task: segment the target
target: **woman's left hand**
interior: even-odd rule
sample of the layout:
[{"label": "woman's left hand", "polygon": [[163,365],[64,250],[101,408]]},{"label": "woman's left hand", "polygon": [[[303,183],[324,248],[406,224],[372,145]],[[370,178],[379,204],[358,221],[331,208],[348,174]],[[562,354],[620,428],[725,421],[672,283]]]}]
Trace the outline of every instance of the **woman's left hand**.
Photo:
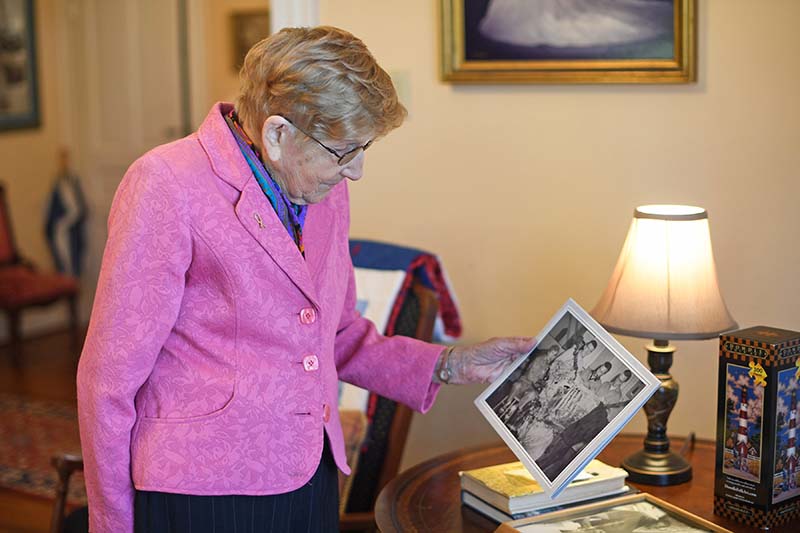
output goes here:
[{"label": "woman's left hand", "polygon": [[449,382],[453,384],[484,383],[493,381],[504,371],[506,367],[519,357],[531,351],[537,345],[537,339],[530,337],[506,337],[504,338],[493,338],[477,344],[453,347],[449,356],[449,363],[451,370],[451,376]]}]

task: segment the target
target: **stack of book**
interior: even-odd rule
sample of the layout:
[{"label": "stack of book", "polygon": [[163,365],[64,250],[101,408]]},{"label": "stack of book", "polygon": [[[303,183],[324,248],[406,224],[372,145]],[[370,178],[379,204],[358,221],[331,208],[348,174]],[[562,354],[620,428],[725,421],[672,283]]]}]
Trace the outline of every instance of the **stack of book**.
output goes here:
[{"label": "stack of book", "polygon": [[537,515],[626,493],[632,489],[625,483],[627,472],[620,468],[612,467],[598,460],[592,460],[582,472],[555,498],[551,499],[520,462],[514,462],[460,472],[462,503],[499,523]]}]

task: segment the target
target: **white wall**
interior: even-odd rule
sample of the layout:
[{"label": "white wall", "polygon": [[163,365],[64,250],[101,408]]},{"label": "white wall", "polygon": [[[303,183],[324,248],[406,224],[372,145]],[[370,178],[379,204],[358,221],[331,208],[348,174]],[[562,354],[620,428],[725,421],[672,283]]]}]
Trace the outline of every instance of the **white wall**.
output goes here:
[{"label": "white wall", "polygon": [[[409,122],[370,150],[364,180],[351,187],[353,235],[399,242],[434,251],[441,256],[459,297],[467,342],[493,335],[535,334],[569,295],[590,310],[604,289],[622,245],[635,206],[646,203],[691,203],[708,208],[722,291],[732,313],[742,326],[764,324],[800,330],[800,283],[796,274],[800,258],[795,236],[800,228],[800,213],[795,204],[800,192],[800,64],[793,55],[800,46],[800,1],[770,0],[755,7],[751,0],[699,1],[699,82],[690,85],[622,86],[455,86],[438,81],[438,1],[321,0],[320,22],[346,28],[364,40],[387,71],[400,72],[409,84]],[[497,439],[471,404],[481,386],[446,389],[430,414],[415,417],[404,467],[449,449]],[[694,432],[711,439],[715,430],[717,347],[713,341],[679,342],[672,373],[681,385],[681,396],[669,424],[671,434]],[[630,350],[644,359],[645,339],[620,338]],[[629,430],[645,432],[644,416],[637,416]]]}]

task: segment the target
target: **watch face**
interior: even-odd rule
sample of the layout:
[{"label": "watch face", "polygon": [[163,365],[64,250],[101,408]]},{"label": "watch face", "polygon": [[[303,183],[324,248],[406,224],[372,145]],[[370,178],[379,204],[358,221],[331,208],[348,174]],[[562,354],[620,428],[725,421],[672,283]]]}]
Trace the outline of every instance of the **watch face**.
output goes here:
[{"label": "watch face", "polygon": [[439,370],[439,380],[445,383],[449,382],[450,377],[450,372],[449,368],[446,368],[446,367]]}]

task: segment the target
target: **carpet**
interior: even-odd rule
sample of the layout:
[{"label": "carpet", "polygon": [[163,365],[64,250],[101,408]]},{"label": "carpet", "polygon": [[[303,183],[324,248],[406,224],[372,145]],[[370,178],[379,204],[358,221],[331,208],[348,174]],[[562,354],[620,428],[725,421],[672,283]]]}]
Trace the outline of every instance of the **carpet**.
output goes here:
[{"label": "carpet", "polygon": [[[31,399],[11,394],[0,393],[0,486],[17,491],[54,499],[58,478],[56,470],[50,463],[51,457],[63,453],[80,453],[80,445],[76,407],[69,404]],[[82,473],[76,472],[69,482],[68,505],[85,505],[87,501]]]}]

